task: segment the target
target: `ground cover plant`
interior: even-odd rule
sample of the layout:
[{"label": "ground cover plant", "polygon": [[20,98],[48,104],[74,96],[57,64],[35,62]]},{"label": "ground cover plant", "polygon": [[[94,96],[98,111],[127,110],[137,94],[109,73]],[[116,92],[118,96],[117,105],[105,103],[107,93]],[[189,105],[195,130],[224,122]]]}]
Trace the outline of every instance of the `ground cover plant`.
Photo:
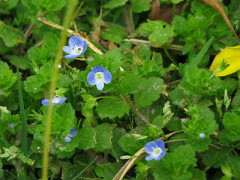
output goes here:
[{"label": "ground cover plant", "polygon": [[23,179],[62,179],[66,180],[89,179],[119,180],[124,179],[189,180],[220,180],[240,179],[240,92],[239,87],[240,49],[239,42],[240,2],[236,0],[84,0],[0,0],[0,172],[0,179],[6,180]]}]

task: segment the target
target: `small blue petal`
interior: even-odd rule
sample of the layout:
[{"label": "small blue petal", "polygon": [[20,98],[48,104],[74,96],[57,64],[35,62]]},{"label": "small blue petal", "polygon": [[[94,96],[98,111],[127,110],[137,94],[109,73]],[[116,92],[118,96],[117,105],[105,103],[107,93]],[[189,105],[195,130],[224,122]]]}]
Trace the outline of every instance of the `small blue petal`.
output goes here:
[{"label": "small blue petal", "polygon": [[112,81],[112,77],[111,73],[107,70],[106,70],[103,72],[104,76],[104,83],[108,84]]},{"label": "small blue petal", "polygon": [[64,141],[68,143],[72,141],[72,139],[68,137],[65,137]]},{"label": "small blue petal", "polygon": [[154,159],[155,157],[151,155],[149,155],[145,157],[145,160],[149,161],[150,160]]},{"label": "small blue petal", "polygon": [[65,46],[62,48],[64,52],[70,54],[72,50],[71,50],[70,46]]},{"label": "small blue petal", "polygon": [[60,100],[58,104],[61,104],[66,101],[67,98],[65,97],[61,99]]},{"label": "small blue petal", "polygon": [[82,53],[84,53],[87,49],[87,45],[85,41],[83,41],[82,44],[82,50],[83,48]]},{"label": "small blue petal", "polygon": [[69,38],[69,45],[72,46],[79,46],[77,47],[82,46],[83,40],[79,37],[77,36],[73,36]]},{"label": "small blue petal", "polygon": [[148,142],[145,146],[145,151],[149,154],[153,153],[155,148],[156,148],[156,145],[154,141],[152,142]]},{"label": "small blue petal", "polygon": [[160,140],[156,140],[158,141],[155,141],[157,147],[160,147],[163,151],[165,147],[164,141]]},{"label": "small blue petal", "polygon": [[95,77],[95,73],[91,72],[90,72],[87,77],[87,80],[90,85],[95,85],[96,83]]},{"label": "small blue petal", "polygon": [[68,136],[73,137],[75,137],[77,133],[75,129],[73,127],[70,131],[70,134],[69,132]]},{"label": "small blue petal", "polygon": [[48,105],[49,104],[49,100],[47,99],[45,99],[40,102],[44,105]]},{"label": "small blue petal", "polygon": [[81,55],[81,54],[72,55],[70,54],[68,55],[63,56],[68,59],[73,59]]},{"label": "small blue petal", "polygon": [[96,85],[98,90],[102,90],[104,87],[104,82],[101,80],[96,80]]},{"label": "small blue petal", "polygon": [[100,72],[104,72],[106,70],[101,66],[97,66],[93,68],[92,71],[94,73]]}]

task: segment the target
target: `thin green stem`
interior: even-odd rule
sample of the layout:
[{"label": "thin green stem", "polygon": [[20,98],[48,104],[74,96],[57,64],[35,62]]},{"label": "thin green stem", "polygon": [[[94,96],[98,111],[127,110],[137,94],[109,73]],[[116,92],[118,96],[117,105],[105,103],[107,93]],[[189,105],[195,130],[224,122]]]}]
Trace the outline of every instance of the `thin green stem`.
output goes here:
[{"label": "thin green stem", "polygon": [[[65,45],[67,36],[67,29],[69,28],[71,20],[73,16],[74,10],[77,4],[77,0],[71,0],[68,5],[68,6],[64,22],[64,28],[61,34],[61,38],[60,40],[58,49],[54,64],[52,78],[52,82],[51,80],[49,99],[53,99],[55,90],[56,88],[56,84],[58,77],[59,70],[58,65],[62,63],[61,62],[63,54],[62,47]],[[53,108],[53,104],[51,100],[48,107],[48,108],[45,131],[44,145],[43,160],[42,180],[47,180],[48,178],[48,173],[49,155],[49,147],[51,130],[52,122]]]},{"label": "thin green stem", "polygon": [[173,64],[178,64],[176,62],[169,53],[167,49],[168,48],[163,48],[165,53],[169,59],[170,59]]},{"label": "thin green stem", "polygon": [[22,150],[25,155],[26,155],[28,150],[27,133],[27,120],[25,111],[24,106],[23,96],[21,86],[21,78],[20,78],[21,76],[18,68],[17,67],[18,79],[18,84],[17,82],[18,90],[19,103],[20,109],[20,116],[22,123]]},{"label": "thin green stem", "polygon": [[135,106],[131,101],[126,95],[121,95],[121,97],[125,100],[128,105],[129,103],[129,105],[134,113],[138,115],[138,117],[148,125],[149,125],[150,122],[149,121],[138,109],[136,106],[135,108]]}]

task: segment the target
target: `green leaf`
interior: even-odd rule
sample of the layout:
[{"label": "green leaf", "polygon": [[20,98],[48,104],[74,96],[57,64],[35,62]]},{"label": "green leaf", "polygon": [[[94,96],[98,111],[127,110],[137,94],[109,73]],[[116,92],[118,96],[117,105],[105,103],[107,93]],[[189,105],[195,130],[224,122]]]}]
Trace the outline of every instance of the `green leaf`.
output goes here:
[{"label": "green leaf", "polygon": [[138,93],[134,95],[135,104],[140,107],[143,107],[151,105],[152,103],[158,99],[159,99],[160,95],[164,89],[163,84],[163,80],[160,78],[154,77],[152,77],[148,79],[144,79],[144,81],[142,81],[142,85],[141,88]]},{"label": "green leaf", "polygon": [[29,59],[25,56],[11,56],[9,60],[10,60],[10,63],[21,69],[25,70],[30,68]]},{"label": "green leaf", "polygon": [[1,61],[0,62],[0,72],[1,70],[0,77],[0,94],[2,94],[6,96],[8,96],[12,91],[12,89],[11,89],[16,82],[17,80],[17,74],[14,74],[9,68],[8,64]]},{"label": "green leaf", "polygon": [[106,40],[119,44],[123,42],[124,38],[127,38],[128,33],[127,33],[126,29],[125,29],[122,27],[118,25],[110,24],[106,24],[106,25],[108,29],[106,30],[102,30],[101,33],[101,37]]},{"label": "green leaf", "polygon": [[98,177],[102,177],[105,180],[112,180],[113,178],[121,167],[122,166],[118,163],[107,163],[105,164],[101,164],[97,166],[94,170],[96,174]]},{"label": "green leaf", "polygon": [[223,118],[222,122],[224,126],[224,128],[231,134],[226,134],[230,140],[234,141],[239,140],[240,140],[240,117],[239,113],[235,112],[228,112],[224,114],[224,118]]},{"label": "green leaf", "polygon": [[146,136],[134,133],[128,133],[130,134],[125,134],[124,136],[120,138],[119,143],[123,150],[124,151],[130,154],[131,155],[135,154],[138,150],[142,148],[149,140],[150,139]]},{"label": "green leaf", "polygon": [[122,94],[128,94],[128,93],[132,94],[137,93],[140,89],[142,82],[143,80],[144,82],[144,79],[137,75],[128,74],[126,75],[120,80],[119,84],[120,88],[119,86],[119,92]]},{"label": "green leaf", "polygon": [[43,94],[43,92],[47,86],[51,79],[52,73],[52,68],[50,64],[45,64],[45,65],[41,67],[39,72],[36,75],[30,76],[24,81],[25,89],[26,91],[30,93],[30,95],[36,98],[41,98]]},{"label": "green leaf", "polygon": [[132,6],[132,12],[136,13],[140,13],[144,11],[148,11],[150,8],[150,4],[151,0],[131,0]]},{"label": "green leaf", "polygon": [[230,166],[227,164],[221,164],[221,169],[224,174],[228,177],[232,177],[233,176],[231,170]]},{"label": "green leaf", "polygon": [[0,154],[0,158],[4,158],[8,160],[9,161],[13,159],[19,159],[23,162],[29,165],[33,165],[34,164],[34,160],[33,160],[29,158],[24,155],[23,154],[20,149],[19,150],[16,146],[12,146],[8,148],[2,148],[4,149],[4,153]]},{"label": "green leaf", "polygon": [[79,143],[78,144],[78,148],[85,150],[88,150],[90,148],[94,148],[96,143],[96,130],[94,128],[90,127],[85,127],[83,128],[78,131],[77,138]]},{"label": "green leaf", "polygon": [[125,115],[126,114],[128,114],[130,110],[130,106],[123,100],[122,99],[113,97],[114,98],[105,98],[99,101],[96,109],[98,114],[101,118],[108,118],[113,119],[117,117],[119,117],[119,118]]},{"label": "green leaf", "polygon": [[118,142],[122,136],[126,134],[125,129],[121,128],[114,128],[113,131],[113,137],[111,141],[112,141],[112,155],[116,158],[118,159],[120,156],[124,154],[124,153],[121,147]]},{"label": "green leaf", "polygon": [[58,11],[62,9],[63,7],[67,5],[67,1],[63,0],[57,0],[53,2],[54,1],[48,0],[40,0],[36,1],[32,1],[32,4],[36,6],[40,9],[44,10],[46,9],[48,11]]},{"label": "green leaf", "polygon": [[196,168],[193,168],[189,170],[191,171],[193,175],[192,179],[199,180],[206,180],[207,179],[206,176],[205,172]]},{"label": "green leaf", "polygon": [[155,46],[160,47],[171,43],[174,36],[174,27],[167,24],[166,22],[158,20],[152,21],[150,20],[149,19],[147,23],[142,23],[138,30],[139,33],[140,31],[140,34],[148,38],[151,43],[155,43]]},{"label": "green leaf", "polygon": [[16,29],[3,23],[4,22],[0,21],[0,36],[3,40],[7,47],[13,47],[20,43],[21,43],[21,44],[25,42],[22,32],[20,32]]},{"label": "green leaf", "polygon": [[59,132],[63,131],[67,134],[70,130],[71,129],[75,126],[75,112],[72,106],[68,103],[63,103],[65,104],[59,105],[56,107],[56,111],[53,115],[52,122],[52,134],[59,134]]},{"label": "green leaf", "polygon": [[106,123],[99,125],[95,128],[96,132],[96,141],[97,143],[95,147],[95,150],[100,152],[104,152],[104,151],[112,148],[112,144],[111,140],[113,136],[113,135],[110,125]]},{"label": "green leaf", "polygon": [[[186,127],[185,132],[189,137],[189,142],[195,150],[200,151],[200,152],[205,150],[209,148],[208,147],[211,141],[211,139],[209,136],[214,133],[217,129],[218,126],[215,120],[210,118],[202,117],[203,118],[198,118],[190,120],[185,123]],[[205,136],[202,140],[199,136],[200,133],[204,133],[205,135]]]},{"label": "green leaf", "polygon": [[107,2],[104,6],[104,8],[113,9],[120,6],[124,5],[128,0],[111,0]]}]

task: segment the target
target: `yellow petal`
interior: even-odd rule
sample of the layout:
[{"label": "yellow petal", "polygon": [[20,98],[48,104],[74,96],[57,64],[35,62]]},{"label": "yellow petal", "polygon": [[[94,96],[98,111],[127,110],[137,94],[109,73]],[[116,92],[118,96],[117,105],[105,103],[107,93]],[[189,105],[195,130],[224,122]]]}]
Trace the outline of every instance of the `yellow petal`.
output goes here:
[{"label": "yellow petal", "polygon": [[226,69],[220,72],[216,72],[215,76],[225,76],[233,73],[239,70],[240,68],[240,46],[236,46],[232,47],[228,47],[224,49],[216,55],[214,59],[210,68],[210,71],[214,72],[221,64],[223,60],[229,65]]}]

